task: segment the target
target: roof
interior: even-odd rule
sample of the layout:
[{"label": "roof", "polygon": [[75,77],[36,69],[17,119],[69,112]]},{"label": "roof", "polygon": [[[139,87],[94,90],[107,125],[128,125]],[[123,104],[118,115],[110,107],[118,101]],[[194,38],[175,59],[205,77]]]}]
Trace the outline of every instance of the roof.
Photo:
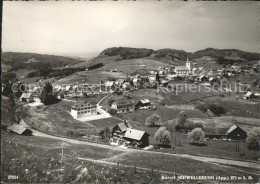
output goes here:
[{"label": "roof", "polygon": [[260,93],[254,93],[255,96],[259,97],[260,95]]},{"label": "roof", "polygon": [[31,97],[32,93],[22,93],[21,97],[19,98],[24,98],[28,99],[32,97],[32,95]]},{"label": "roof", "polygon": [[207,128],[204,128],[205,135],[227,135],[227,130],[228,132],[229,128],[222,128],[211,127]]},{"label": "roof", "polygon": [[18,124],[15,124],[15,123],[7,127],[7,130],[14,132],[21,135],[22,134],[27,130],[26,128]]},{"label": "roof", "polygon": [[126,107],[133,106],[134,105],[134,101],[130,100],[123,100],[119,101],[113,102],[113,104],[117,105],[117,108]]},{"label": "roof", "polygon": [[178,70],[185,70],[189,71],[189,69],[185,66],[176,66],[175,68],[176,72]]},{"label": "roof", "polygon": [[89,101],[80,101],[78,102],[71,107],[74,108],[79,108],[80,106],[84,106],[88,104],[93,105],[91,106],[95,106],[93,102]]},{"label": "roof", "polygon": [[126,131],[128,127],[129,128],[133,128],[130,123],[126,122],[121,122],[123,123],[119,123],[118,126],[121,130],[122,131]]},{"label": "roof", "polygon": [[142,139],[142,138],[146,132],[144,131],[137,130],[135,129],[127,128],[127,132],[126,130],[124,137],[127,138],[135,140],[139,140],[138,141]]},{"label": "roof", "polygon": [[237,128],[239,127],[236,125],[231,126],[228,130],[227,133],[227,134],[231,133],[233,131]]},{"label": "roof", "polygon": [[145,100],[140,100],[140,102],[144,104],[149,103],[151,103],[149,99],[143,99]]},{"label": "roof", "polygon": [[107,86],[111,86],[109,87],[113,86],[114,82],[115,81],[107,81],[105,85]]},{"label": "roof", "polygon": [[214,77],[210,77],[209,80],[210,81],[214,80],[215,78]]},{"label": "roof", "polygon": [[116,82],[120,83],[124,83],[125,81],[125,79],[118,79],[118,81]]},{"label": "roof", "polygon": [[250,97],[253,93],[249,91],[250,92],[248,92],[243,96],[247,97]]}]

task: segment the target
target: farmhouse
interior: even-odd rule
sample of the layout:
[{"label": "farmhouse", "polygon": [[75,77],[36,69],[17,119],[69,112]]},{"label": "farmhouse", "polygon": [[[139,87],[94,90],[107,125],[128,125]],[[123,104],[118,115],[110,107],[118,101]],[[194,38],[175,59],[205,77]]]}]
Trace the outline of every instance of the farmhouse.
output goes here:
[{"label": "farmhouse", "polygon": [[247,136],[247,135],[246,131],[245,131],[236,124],[228,128],[214,128],[216,127],[208,128],[204,128],[205,133],[205,137],[213,139],[213,138],[220,139],[224,139],[241,140],[245,140]]},{"label": "farmhouse", "polygon": [[130,145],[132,145],[140,147],[145,147],[149,145],[149,134],[144,131],[142,131],[130,128],[127,128],[127,129],[124,135],[123,139]]},{"label": "farmhouse", "polygon": [[123,122],[118,124],[113,128],[112,133],[113,141],[116,142],[121,138],[123,137],[128,127],[129,128],[133,128],[129,122],[125,121]]},{"label": "farmhouse", "polygon": [[80,102],[72,106],[71,111],[71,115],[75,118],[77,118],[85,116],[96,115],[97,113],[97,109],[95,104],[94,106],[91,102],[83,101],[81,102]]},{"label": "farmhouse", "polygon": [[33,99],[33,97],[32,93],[22,93],[21,97],[20,98],[21,101],[31,102],[35,101]]},{"label": "farmhouse", "polygon": [[143,99],[145,100],[141,100],[136,104],[136,108],[139,109],[141,107],[147,107],[151,105],[151,103],[149,99]]},{"label": "farmhouse", "polygon": [[20,135],[31,135],[32,133],[32,131],[26,128],[21,125],[13,123],[13,124],[7,127],[7,130],[11,132],[13,132]]},{"label": "farmhouse", "polygon": [[135,108],[134,103],[134,101],[130,100],[122,100],[114,102],[113,102],[111,106],[111,108],[116,110],[118,114],[119,113],[132,112],[133,112]]}]

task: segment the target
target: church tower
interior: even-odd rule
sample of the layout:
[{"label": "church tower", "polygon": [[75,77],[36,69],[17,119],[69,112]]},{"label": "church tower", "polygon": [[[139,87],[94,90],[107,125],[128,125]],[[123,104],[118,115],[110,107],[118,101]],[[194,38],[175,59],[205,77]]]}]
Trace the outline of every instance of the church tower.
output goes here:
[{"label": "church tower", "polygon": [[191,64],[188,57],[187,56],[186,66],[188,69],[190,73],[191,71]]}]

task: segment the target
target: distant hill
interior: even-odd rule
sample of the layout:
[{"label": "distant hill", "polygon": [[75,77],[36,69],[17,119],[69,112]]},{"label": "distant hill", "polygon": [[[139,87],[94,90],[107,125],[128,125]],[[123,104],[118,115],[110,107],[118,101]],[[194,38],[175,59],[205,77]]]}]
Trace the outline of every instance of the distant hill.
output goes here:
[{"label": "distant hill", "polygon": [[160,58],[169,56],[173,59],[172,60],[176,59],[181,60],[186,60],[188,56],[189,55],[191,54],[183,50],[179,50],[166,48],[167,49],[162,49],[154,51],[153,55],[154,55],[155,58]]},{"label": "distant hill", "polygon": [[101,52],[99,56],[105,55],[110,56],[114,56],[118,55],[122,57],[122,59],[126,59],[139,58],[149,56],[153,53],[153,51],[152,49],[140,48],[121,47],[120,47],[111,47],[113,48],[108,48]]},{"label": "distant hill", "polygon": [[179,50],[167,48],[163,49],[155,50],[143,48],[139,48],[119,47],[111,47],[113,48],[108,48],[99,54],[99,57],[104,55],[109,56],[120,56],[122,60],[123,59],[139,58],[148,57],[153,57],[154,59],[163,60],[165,57],[169,60],[186,60],[188,56],[191,59],[196,59],[203,58],[207,57],[213,59],[222,59],[231,60],[248,61],[259,60],[260,58],[260,54],[256,53],[247,52],[236,49],[221,49],[209,48],[202,50],[197,51],[193,53],[184,51],[185,50]]},{"label": "distant hill", "polygon": [[208,48],[206,49],[197,51],[191,54],[191,58],[193,59],[200,58],[204,56],[209,56],[217,59],[222,58],[228,59],[231,60],[245,60],[249,61],[258,60],[260,59],[260,55],[259,53],[255,53],[247,52],[236,49],[222,49]]},{"label": "distant hill", "polygon": [[3,52],[1,56],[1,59],[2,63],[11,66],[13,71],[21,69],[35,69],[35,65],[41,66],[41,64],[47,64],[51,66],[53,68],[63,66],[80,63],[84,61],[82,60],[69,57],[50,55],[43,54],[29,53],[9,52]]}]

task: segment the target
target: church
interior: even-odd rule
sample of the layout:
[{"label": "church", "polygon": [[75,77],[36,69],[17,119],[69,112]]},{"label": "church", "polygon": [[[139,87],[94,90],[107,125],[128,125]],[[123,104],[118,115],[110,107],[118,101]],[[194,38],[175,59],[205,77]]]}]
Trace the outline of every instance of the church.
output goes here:
[{"label": "church", "polygon": [[186,65],[184,66],[177,66],[174,68],[174,72],[178,75],[188,75],[191,71],[191,64],[188,58],[187,57]]}]

